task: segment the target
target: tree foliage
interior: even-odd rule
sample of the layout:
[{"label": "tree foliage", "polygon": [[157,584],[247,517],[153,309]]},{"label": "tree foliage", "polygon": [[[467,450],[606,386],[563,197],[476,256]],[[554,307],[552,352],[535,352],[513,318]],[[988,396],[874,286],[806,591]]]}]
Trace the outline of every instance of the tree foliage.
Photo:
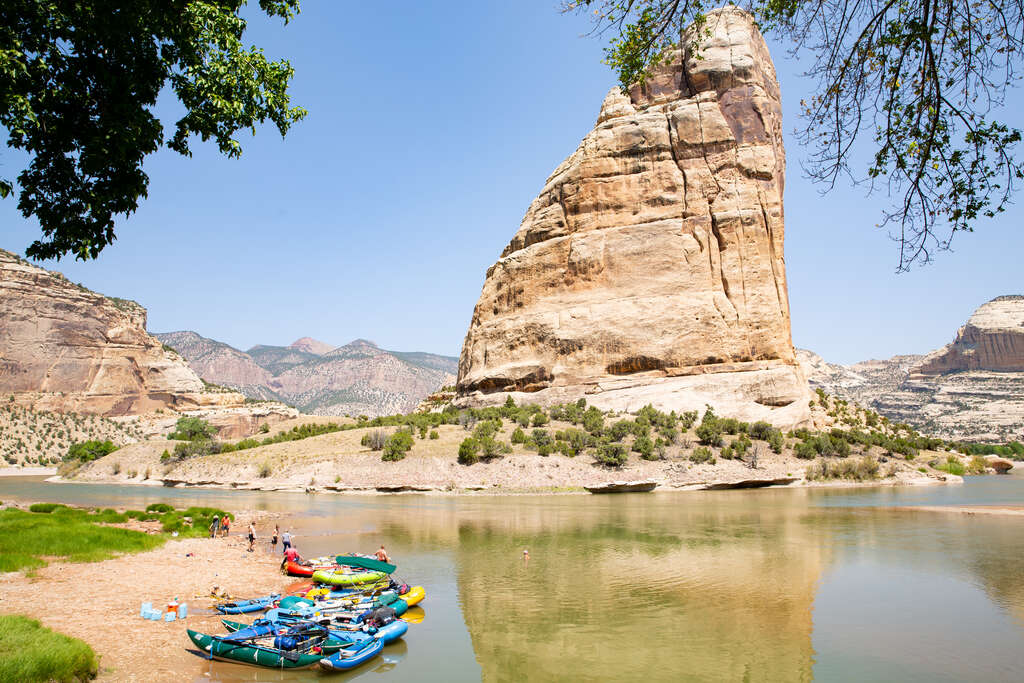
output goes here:
[{"label": "tree foliage", "polygon": [[[957,232],[972,231],[978,220],[1004,211],[1022,175],[1021,163],[1013,155],[1022,133],[998,117],[1007,89],[1020,80],[1017,71],[1024,42],[1024,4],[1019,2],[964,0],[748,0],[737,4],[751,13],[765,33],[791,42],[793,54],[809,56],[810,66],[805,75],[815,82],[814,96],[801,103],[805,125],[798,136],[810,155],[804,166],[810,177],[831,189],[841,177],[868,184],[869,192],[884,191],[893,203],[882,211],[881,221],[899,245],[898,271],[930,260],[936,250],[946,249]],[[623,88],[643,80],[681,43],[690,55],[700,56],[701,40],[709,34],[704,0],[567,0],[563,9],[592,15],[596,34],[612,34],[606,61],[618,72]],[[867,137],[873,138],[869,162],[861,169],[860,144]]]},{"label": "tree foliage", "polygon": [[[164,145],[183,155],[191,156],[190,139],[213,140],[222,153],[235,158],[243,152],[236,133],[269,120],[282,135],[307,112],[290,104],[288,86],[294,70],[286,60],[269,61],[260,48],[242,44],[247,22],[241,15],[246,0],[135,0],[125,3],[60,0],[6,0],[0,6],[0,123],[8,132],[8,146],[28,153],[28,165],[17,177],[17,190],[10,178],[0,178],[0,197],[17,191],[19,211],[39,221],[43,235],[26,250],[32,258],[59,258],[70,253],[81,259],[94,258],[115,239],[114,217],[133,213],[148,190],[148,178],[142,167],[144,158]],[[162,122],[153,114],[157,99],[165,85],[185,109],[166,141]],[[258,0],[264,13],[288,22],[299,10],[298,0]]]}]

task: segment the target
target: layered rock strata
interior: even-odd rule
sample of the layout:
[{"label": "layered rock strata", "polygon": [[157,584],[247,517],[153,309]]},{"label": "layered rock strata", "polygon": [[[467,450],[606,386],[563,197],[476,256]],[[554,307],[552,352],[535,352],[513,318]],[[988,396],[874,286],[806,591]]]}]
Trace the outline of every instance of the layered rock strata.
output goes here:
[{"label": "layered rock strata", "polygon": [[811,385],[844,398],[855,400],[893,420],[910,424],[943,438],[996,442],[1024,439],[1024,296],[1001,296],[979,307],[959,331],[952,343],[925,356],[897,356],[887,360],[870,360],[847,366],[826,363],[817,355],[804,351],[799,353]]},{"label": "layered rock strata", "polygon": [[209,391],[181,356],[146,332],[146,310],[133,301],[103,296],[70,282],[62,275],[29,264],[13,254],[0,249],[0,379],[0,394],[14,396],[16,403],[40,410],[118,416],[135,415],[163,408],[215,415],[231,436],[248,430],[256,422],[275,422],[275,411],[263,407],[258,417],[237,392]]},{"label": "layered rock strata", "polygon": [[663,409],[700,409],[709,403],[728,415],[792,426],[808,421],[807,388],[792,348],[783,247],[783,191],[785,162],[781,129],[780,92],[767,46],[748,14],[735,8],[710,12],[699,57],[678,50],[645,85],[633,87],[628,96],[615,88],[605,97],[596,126],[551,176],[499,260],[489,269],[460,357],[458,387],[463,404],[501,403],[509,393],[526,400],[550,404],[586,395],[590,403],[606,409],[636,409],[649,402]]}]

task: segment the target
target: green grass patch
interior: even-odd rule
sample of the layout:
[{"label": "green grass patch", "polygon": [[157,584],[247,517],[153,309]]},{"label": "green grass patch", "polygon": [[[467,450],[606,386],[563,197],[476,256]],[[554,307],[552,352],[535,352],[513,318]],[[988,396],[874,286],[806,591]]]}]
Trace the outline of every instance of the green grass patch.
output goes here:
[{"label": "green grass patch", "polygon": [[175,532],[182,537],[199,537],[207,535],[213,516],[234,518],[231,514],[215,508],[193,507],[183,510],[162,506],[157,509],[171,508],[165,512],[128,511],[122,514],[112,509],[84,510],[51,503],[32,504],[29,512],[12,508],[0,510],[0,572],[39,568],[47,563],[43,558],[56,557],[74,562],[88,562],[105,560],[117,553],[141,552],[161,546],[168,539],[166,534],[155,535],[106,525],[132,519],[160,521],[163,531],[168,534]]},{"label": "green grass patch", "polygon": [[42,626],[39,622],[20,615],[1,615],[0,620],[0,682],[30,683],[52,681],[69,682],[90,680],[95,677],[98,671],[97,657],[89,645],[82,641],[53,631]]}]

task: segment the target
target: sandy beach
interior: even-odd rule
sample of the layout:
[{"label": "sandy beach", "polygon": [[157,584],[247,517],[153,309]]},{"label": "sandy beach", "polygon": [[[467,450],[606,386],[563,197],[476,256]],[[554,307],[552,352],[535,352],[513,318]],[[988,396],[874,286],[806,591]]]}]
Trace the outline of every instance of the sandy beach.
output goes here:
[{"label": "sandy beach", "polygon": [[[99,681],[178,681],[188,677],[184,671],[194,672],[197,656],[185,632],[186,627],[200,630],[223,631],[209,595],[215,584],[233,596],[249,597],[282,590],[293,582],[279,571],[279,557],[268,552],[262,543],[254,553],[246,552],[247,543],[240,533],[224,538],[171,540],[159,549],[96,563],[74,563],[54,562],[32,573],[14,572],[0,574],[0,613],[22,614],[40,620],[45,626],[86,641],[100,657]],[[163,607],[175,597],[188,605],[188,619],[170,623],[145,620],[139,617],[141,602],[152,602],[155,608]],[[273,523],[265,513],[257,523],[258,534],[265,535]],[[241,513],[238,520],[254,518],[253,514]]]}]

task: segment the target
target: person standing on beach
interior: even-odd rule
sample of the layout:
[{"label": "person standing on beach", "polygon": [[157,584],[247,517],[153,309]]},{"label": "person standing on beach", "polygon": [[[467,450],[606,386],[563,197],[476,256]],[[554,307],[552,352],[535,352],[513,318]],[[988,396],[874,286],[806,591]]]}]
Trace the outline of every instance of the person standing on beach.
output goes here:
[{"label": "person standing on beach", "polygon": [[272,552],[276,553],[276,547],[278,540],[280,534],[279,525],[275,525],[273,535],[271,540]]},{"label": "person standing on beach", "polygon": [[222,534],[224,537],[228,536],[230,529],[230,518],[227,514],[221,519]]},{"label": "person standing on beach", "polygon": [[248,552],[254,552],[255,545],[256,539],[255,522],[251,520],[248,531],[248,535],[249,545]]},{"label": "person standing on beach", "polygon": [[214,515],[211,522],[209,529],[211,538],[216,538],[219,532],[220,526],[220,519],[218,515]]},{"label": "person standing on beach", "polygon": [[292,543],[292,537],[290,531],[286,529],[282,536],[282,542],[283,548],[281,549],[285,552],[291,547]]}]

